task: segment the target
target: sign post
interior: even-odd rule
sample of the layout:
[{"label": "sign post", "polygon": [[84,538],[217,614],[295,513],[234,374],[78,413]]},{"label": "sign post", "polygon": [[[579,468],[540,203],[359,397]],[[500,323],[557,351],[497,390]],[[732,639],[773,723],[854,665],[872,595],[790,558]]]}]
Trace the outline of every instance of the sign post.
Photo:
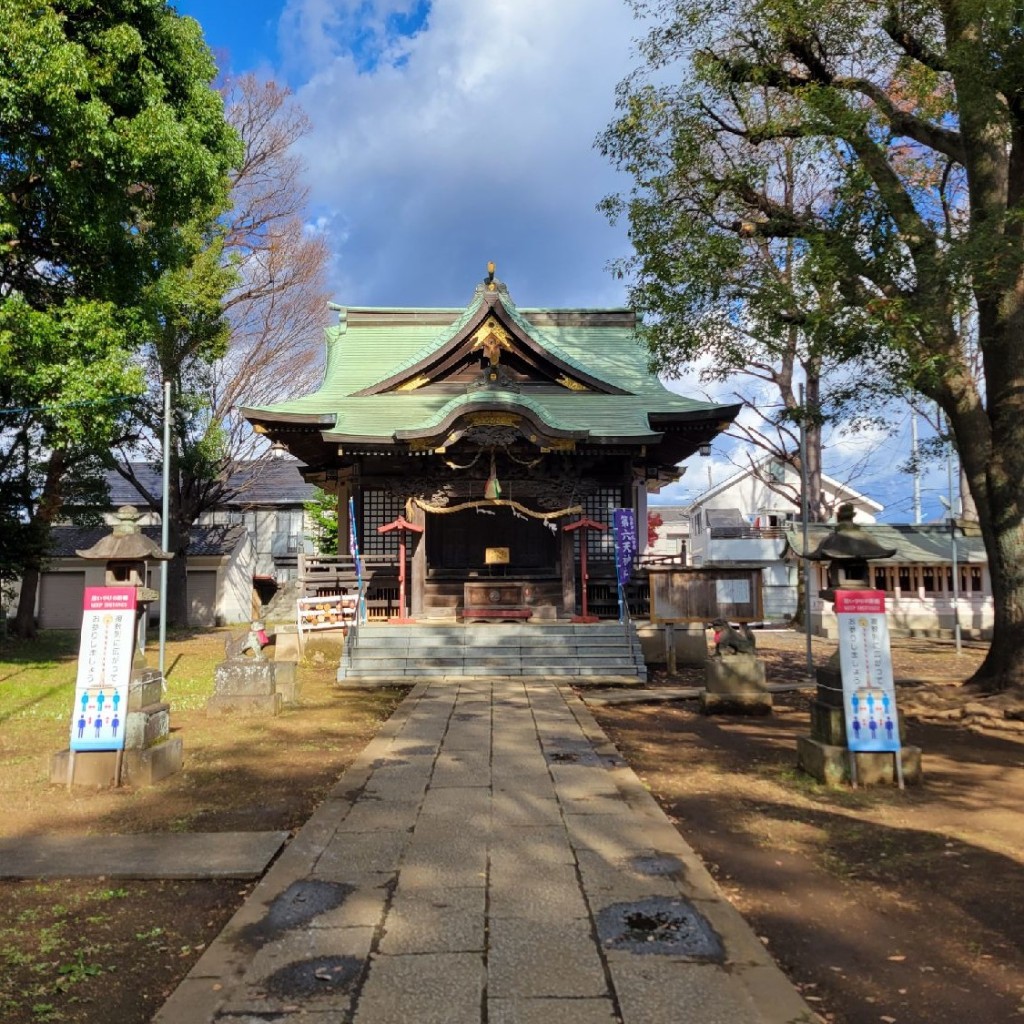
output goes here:
[{"label": "sign post", "polygon": [[74,705],[70,733],[70,759],[68,771],[68,788],[73,785],[75,753],[79,751],[118,751],[119,755],[116,783],[120,784],[120,757],[125,745],[125,721],[134,650],[137,592],[136,587],[86,587],[84,595],[84,608]]},{"label": "sign post", "polygon": [[902,754],[885,603],[885,591],[836,588],[835,610],[839,624],[839,649],[847,745],[850,751],[852,784],[857,785],[856,756],[857,752],[892,752],[895,757],[896,772],[899,788],[904,789]]}]

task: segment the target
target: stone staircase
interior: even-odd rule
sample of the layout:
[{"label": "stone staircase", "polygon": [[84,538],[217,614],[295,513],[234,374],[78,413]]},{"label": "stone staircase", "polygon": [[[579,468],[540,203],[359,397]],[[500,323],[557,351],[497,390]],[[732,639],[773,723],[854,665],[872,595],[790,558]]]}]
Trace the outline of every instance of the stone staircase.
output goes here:
[{"label": "stone staircase", "polygon": [[600,682],[643,682],[648,677],[635,625],[608,621],[585,625],[557,621],[546,623],[457,623],[400,625],[384,623],[363,623],[349,636],[338,671],[339,684],[351,685],[389,680],[407,683],[414,678],[511,676],[518,677],[567,677],[590,684]]}]

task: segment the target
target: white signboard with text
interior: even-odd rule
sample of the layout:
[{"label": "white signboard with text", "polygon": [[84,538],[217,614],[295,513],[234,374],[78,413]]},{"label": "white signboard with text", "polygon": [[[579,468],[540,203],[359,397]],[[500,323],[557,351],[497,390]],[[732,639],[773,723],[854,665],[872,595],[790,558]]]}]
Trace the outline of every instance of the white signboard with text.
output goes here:
[{"label": "white signboard with text", "polygon": [[848,748],[855,752],[900,752],[900,740],[884,591],[836,589],[835,594],[835,610],[839,625],[839,648]]},{"label": "white signboard with text", "polygon": [[134,649],[137,592],[135,587],[86,587],[84,597],[84,608],[74,708],[71,725],[70,750],[77,751],[121,750],[124,746],[124,725]]}]

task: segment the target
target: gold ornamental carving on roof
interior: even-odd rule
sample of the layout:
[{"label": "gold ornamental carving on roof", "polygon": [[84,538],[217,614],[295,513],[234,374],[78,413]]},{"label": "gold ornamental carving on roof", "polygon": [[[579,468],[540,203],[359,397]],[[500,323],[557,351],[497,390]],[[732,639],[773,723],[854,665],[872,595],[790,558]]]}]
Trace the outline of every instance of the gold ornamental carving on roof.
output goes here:
[{"label": "gold ornamental carving on roof", "polygon": [[430,377],[425,374],[404,382],[395,389],[400,392],[406,392],[416,390],[432,381]]},{"label": "gold ornamental carving on roof", "polygon": [[472,336],[472,342],[471,351],[482,350],[490,365],[495,366],[499,364],[501,350],[512,351],[512,344],[511,335],[493,315],[488,317]]},{"label": "gold ornamental carving on roof", "polygon": [[497,412],[478,412],[468,415],[467,420],[475,426],[497,426],[520,427],[522,422],[522,417],[516,414]]},{"label": "gold ornamental carving on roof", "polygon": [[556,383],[571,391],[583,392],[591,390],[581,382],[574,379],[563,373],[560,377],[556,378]]}]

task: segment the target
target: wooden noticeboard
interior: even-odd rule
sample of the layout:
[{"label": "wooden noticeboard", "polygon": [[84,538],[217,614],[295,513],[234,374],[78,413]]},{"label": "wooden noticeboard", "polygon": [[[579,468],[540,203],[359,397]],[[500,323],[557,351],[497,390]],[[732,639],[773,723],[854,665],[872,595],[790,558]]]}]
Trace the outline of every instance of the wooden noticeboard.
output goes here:
[{"label": "wooden noticeboard", "polygon": [[759,621],[763,619],[762,576],[760,568],[668,568],[651,570],[649,574],[650,596],[650,618],[652,622],[693,622],[708,623],[719,617],[735,622]]}]

